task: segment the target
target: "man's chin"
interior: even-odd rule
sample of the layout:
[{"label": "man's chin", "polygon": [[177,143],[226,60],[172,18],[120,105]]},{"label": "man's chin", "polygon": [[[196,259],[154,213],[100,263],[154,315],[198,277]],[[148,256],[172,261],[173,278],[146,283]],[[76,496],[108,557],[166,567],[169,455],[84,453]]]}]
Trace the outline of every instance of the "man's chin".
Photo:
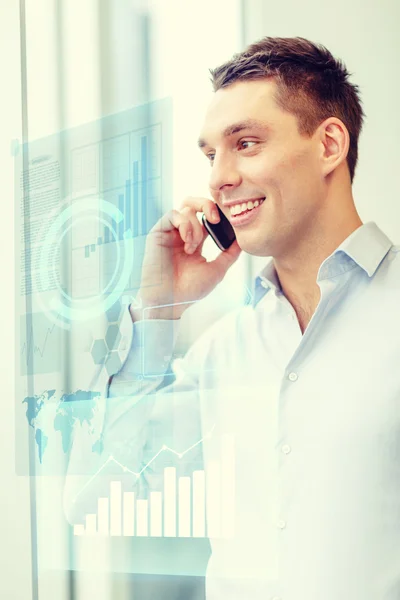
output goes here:
[{"label": "man's chin", "polygon": [[238,244],[242,250],[244,252],[253,256],[258,257],[267,257],[271,255],[265,243],[260,240],[251,239],[250,236],[245,236],[239,235],[237,239]]}]

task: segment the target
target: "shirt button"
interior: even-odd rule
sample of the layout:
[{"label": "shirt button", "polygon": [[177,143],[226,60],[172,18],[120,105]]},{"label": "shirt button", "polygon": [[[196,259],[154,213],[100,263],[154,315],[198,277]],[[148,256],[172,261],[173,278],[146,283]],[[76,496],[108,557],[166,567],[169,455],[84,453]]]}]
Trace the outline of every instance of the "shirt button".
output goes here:
[{"label": "shirt button", "polygon": [[283,520],[279,520],[277,524],[278,528],[283,529],[286,527],[286,522]]},{"label": "shirt button", "polygon": [[288,377],[289,379],[290,380],[294,382],[295,381],[298,379],[298,375],[296,373],[292,372],[291,372]]},{"label": "shirt button", "polygon": [[266,289],[269,288],[269,284],[266,281],[262,280],[261,281],[261,286]]},{"label": "shirt button", "polygon": [[288,445],[283,445],[282,448],[282,452],[286,454],[290,453],[291,449],[292,448]]}]

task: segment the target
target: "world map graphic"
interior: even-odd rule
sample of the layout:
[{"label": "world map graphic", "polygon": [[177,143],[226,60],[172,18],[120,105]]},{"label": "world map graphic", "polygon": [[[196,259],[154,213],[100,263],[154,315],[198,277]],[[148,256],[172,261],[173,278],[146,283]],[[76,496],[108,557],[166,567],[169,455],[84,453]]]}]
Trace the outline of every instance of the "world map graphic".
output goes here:
[{"label": "world map graphic", "polygon": [[[88,425],[90,434],[94,432],[92,424],[97,408],[97,400],[101,393],[97,392],[78,390],[72,393],[64,393],[57,399],[56,394],[56,390],[47,390],[43,394],[26,397],[23,401],[26,406],[26,416],[29,426],[33,428],[35,432],[35,440],[38,452],[38,457],[41,464],[48,444],[50,432],[43,429],[40,423],[40,415],[44,408],[51,402],[55,410],[55,415],[52,423],[55,432],[59,432],[61,439],[62,449],[65,454],[70,450],[72,442],[72,436],[75,426],[79,424],[81,426],[85,423]],[[92,447],[93,452],[101,453],[103,449],[102,440],[100,436],[94,443]]]}]

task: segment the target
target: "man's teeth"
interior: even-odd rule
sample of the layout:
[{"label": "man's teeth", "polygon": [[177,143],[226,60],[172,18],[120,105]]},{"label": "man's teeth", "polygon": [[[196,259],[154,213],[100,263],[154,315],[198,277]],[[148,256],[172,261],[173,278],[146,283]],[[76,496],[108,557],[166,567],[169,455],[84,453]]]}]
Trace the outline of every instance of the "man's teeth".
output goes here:
[{"label": "man's teeth", "polygon": [[254,202],[250,201],[235,205],[230,207],[230,214],[233,216],[240,214],[246,211],[252,210],[252,209],[257,207],[265,200],[263,199],[259,200],[257,200]]}]

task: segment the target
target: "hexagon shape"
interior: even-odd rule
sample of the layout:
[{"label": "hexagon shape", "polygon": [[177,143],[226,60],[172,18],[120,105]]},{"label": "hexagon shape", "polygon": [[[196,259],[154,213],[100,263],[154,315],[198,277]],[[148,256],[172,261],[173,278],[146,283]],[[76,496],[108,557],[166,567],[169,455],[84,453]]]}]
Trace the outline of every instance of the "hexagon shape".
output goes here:
[{"label": "hexagon shape", "polygon": [[117,373],[120,369],[122,365],[122,363],[120,357],[117,351],[113,351],[112,353],[111,351],[107,357],[105,364],[105,367],[109,376],[110,376]]},{"label": "hexagon shape", "polygon": [[121,314],[122,309],[122,305],[120,300],[117,300],[106,312],[107,319],[110,323],[119,321]]},{"label": "hexagon shape", "polygon": [[105,338],[106,343],[109,350],[117,349],[120,341],[121,339],[121,335],[118,324],[112,324],[108,326]]},{"label": "hexagon shape", "polygon": [[91,351],[92,356],[94,363],[98,365],[103,364],[108,353],[108,350],[104,339],[98,339],[94,341]]}]

